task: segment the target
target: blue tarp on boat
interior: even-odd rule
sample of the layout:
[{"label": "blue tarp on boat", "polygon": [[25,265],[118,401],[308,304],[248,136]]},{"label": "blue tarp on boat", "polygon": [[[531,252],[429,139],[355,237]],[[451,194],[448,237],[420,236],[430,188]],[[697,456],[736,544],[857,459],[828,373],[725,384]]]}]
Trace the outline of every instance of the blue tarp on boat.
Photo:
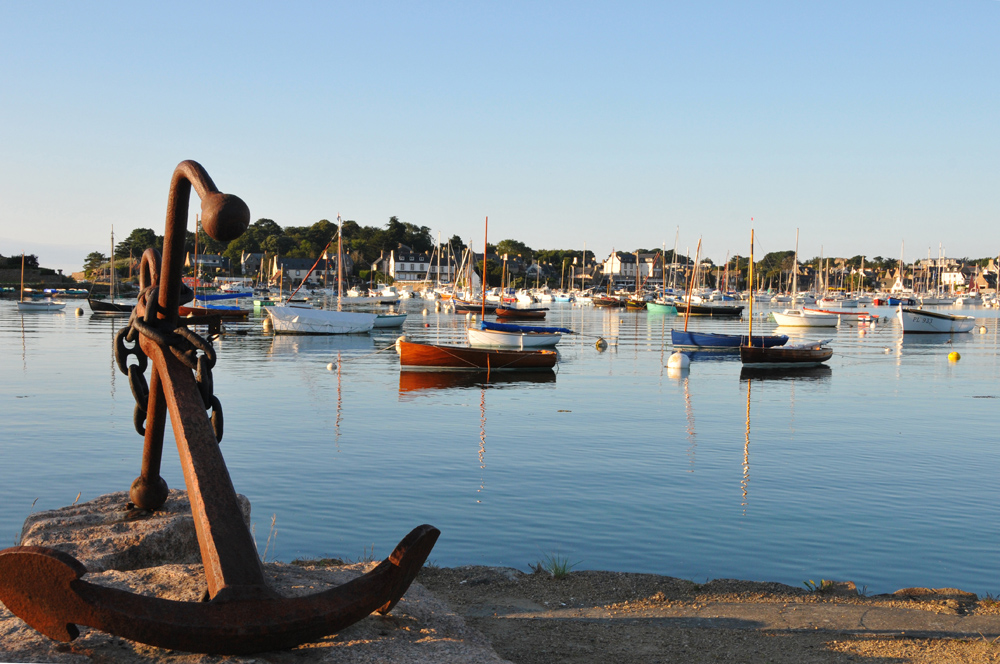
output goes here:
[{"label": "blue tarp on boat", "polygon": [[479,329],[488,330],[512,332],[532,332],[551,333],[556,332],[568,334],[573,334],[572,330],[566,328],[539,326],[529,326],[506,323],[500,323],[485,321],[481,321]]},{"label": "blue tarp on boat", "polygon": [[250,297],[254,294],[251,290],[246,292],[234,293],[202,294],[197,294],[196,300],[203,301],[210,301],[232,299]]},{"label": "blue tarp on boat", "polygon": [[[737,349],[742,345],[748,345],[748,335],[693,332],[687,332],[680,330],[671,330],[672,345],[676,347],[691,348]],[[788,340],[788,335],[753,335],[752,346],[759,347],[771,347],[784,345]]]}]

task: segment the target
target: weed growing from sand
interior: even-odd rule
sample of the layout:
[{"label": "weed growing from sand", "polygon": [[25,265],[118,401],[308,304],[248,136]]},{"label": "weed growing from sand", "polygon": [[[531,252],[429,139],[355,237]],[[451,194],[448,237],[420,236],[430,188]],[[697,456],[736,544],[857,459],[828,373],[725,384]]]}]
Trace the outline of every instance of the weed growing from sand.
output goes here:
[{"label": "weed growing from sand", "polygon": [[571,563],[568,557],[557,554],[545,554],[541,560],[530,566],[535,573],[547,573],[553,578],[559,580],[566,578],[571,570],[582,561]]},{"label": "weed growing from sand", "polygon": [[[22,528],[15,539],[14,544],[16,546],[20,546],[22,541],[23,536],[24,526]],[[34,507],[37,502],[38,498],[36,497],[31,504],[29,511],[29,517],[33,513]]]}]

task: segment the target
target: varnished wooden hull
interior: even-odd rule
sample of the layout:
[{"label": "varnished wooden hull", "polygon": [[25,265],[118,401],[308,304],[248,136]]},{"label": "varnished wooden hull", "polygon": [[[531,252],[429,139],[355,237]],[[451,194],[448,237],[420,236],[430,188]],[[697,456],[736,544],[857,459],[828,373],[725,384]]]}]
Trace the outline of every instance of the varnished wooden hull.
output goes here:
[{"label": "varnished wooden hull", "polygon": [[832,349],[824,347],[811,347],[807,348],[793,347],[772,347],[740,346],[740,357],[744,366],[763,369],[768,368],[781,368],[811,366],[819,365],[831,358],[833,353]]},{"label": "varnished wooden hull", "polygon": [[217,317],[223,319],[246,319],[250,312],[249,310],[236,310],[210,309],[198,307],[190,307],[182,305],[178,307],[178,312],[181,317]]},{"label": "varnished wooden hull", "polygon": [[556,364],[557,352],[549,350],[512,350],[473,348],[417,343],[400,340],[398,344],[401,369],[460,370],[499,370],[551,368]]},{"label": "varnished wooden hull", "polygon": [[498,318],[525,320],[541,320],[545,318],[547,309],[521,309],[506,307],[497,307],[495,311]]}]

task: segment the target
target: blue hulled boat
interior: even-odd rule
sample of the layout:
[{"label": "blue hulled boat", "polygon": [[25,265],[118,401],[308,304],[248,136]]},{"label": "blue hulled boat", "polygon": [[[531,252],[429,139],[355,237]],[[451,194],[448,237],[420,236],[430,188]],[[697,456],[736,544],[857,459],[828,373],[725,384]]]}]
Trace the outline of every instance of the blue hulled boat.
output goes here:
[{"label": "blue hulled boat", "polygon": [[738,350],[741,345],[747,345],[757,347],[772,347],[784,345],[788,340],[788,335],[755,335],[751,338],[747,335],[695,332],[671,329],[672,344],[676,348],[731,350]]}]

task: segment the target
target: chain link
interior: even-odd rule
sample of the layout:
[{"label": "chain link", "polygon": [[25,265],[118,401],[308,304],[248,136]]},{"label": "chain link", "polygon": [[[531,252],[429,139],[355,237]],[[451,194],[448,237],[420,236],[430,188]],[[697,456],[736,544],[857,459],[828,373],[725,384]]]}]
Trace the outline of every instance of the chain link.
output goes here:
[{"label": "chain link", "polygon": [[[149,387],[144,375],[149,360],[137,342],[140,333],[163,347],[168,347],[175,357],[190,369],[196,371],[196,383],[205,409],[213,411],[210,419],[217,442],[221,442],[223,434],[223,413],[221,403],[214,393],[214,383],[212,372],[218,358],[212,343],[186,327],[180,326],[172,330],[166,330],[156,316],[155,285],[140,292],[139,301],[145,300],[146,314],[144,319],[137,315],[138,308],[134,309],[128,325],[116,334],[114,354],[119,369],[128,376],[131,390],[136,403],[133,413],[133,424],[138,434],[145,437],[145,425],[149,395]],[[136,355],[137,364],[127,365],[128,355]],[[132,348],[125,346],[126,341],[134,344]]]}]

